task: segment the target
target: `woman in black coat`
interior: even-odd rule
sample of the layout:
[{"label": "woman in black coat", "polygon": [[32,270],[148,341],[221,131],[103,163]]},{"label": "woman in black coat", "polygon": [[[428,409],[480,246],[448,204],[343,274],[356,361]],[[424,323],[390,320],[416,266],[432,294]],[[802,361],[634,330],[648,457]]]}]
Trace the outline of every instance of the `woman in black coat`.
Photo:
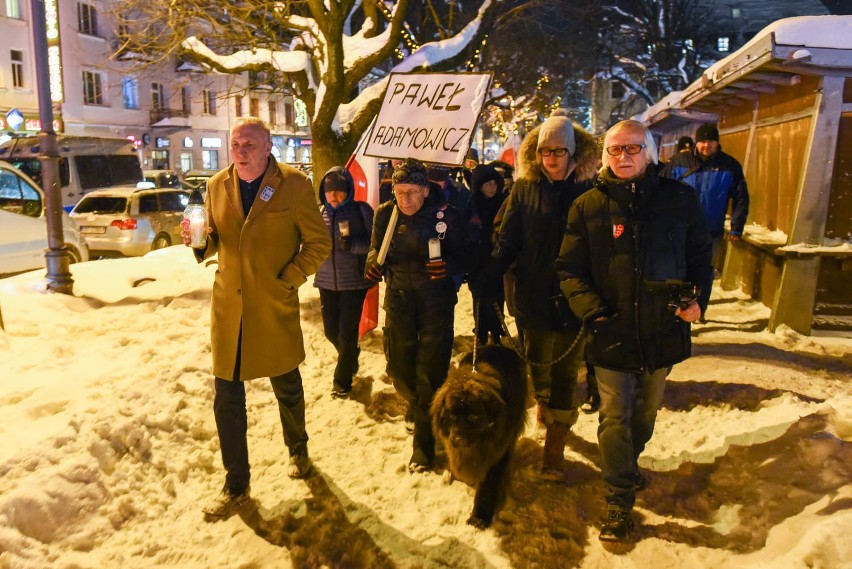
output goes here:
[{"label": "woman in black coat", "polygon": [[[712,283],[711,243],[703,213],[691,187],[657,175],[657,150],[650,132],[638,121],[621,121],[606,133],[602,162],[604,166],[592,190],[574,202],[568,217],[568,227],[555,268],[571,308],[591,331],[587,358],[594,364],[601,400],[598,434],[602,472],[608,491],[609,515],[601,531],[600,540],[623,541],[634,527],[631,514],[637,488],[644,487],[637,460],[653,432],[656,414],[662,400],[666,377],[672,366],[690,356],[690,324],[700,317],[707,304]],[[700,287],[700,295],[691,298],[692,284]]]},{"label": "woman in black coat", "polygon": [[[479,229],[474,247],[474,266],[469,279],[474,282],[480,271],[491,255],[493,248],[493,240],[494,220],[506,197],[504,193],[504,179],[492,165],[478,165],[472,170],[471,179],[475,215],[473,221]],[[495,287],[495,294],[487,301],[492,305],[479,307],[477,315],[477,303],[481,300],[475,289],[472,292],[474,309],[476,341],[481,344],[487,344],[490,335],[492,343],[499,344],[503,333],[500,318],[504,312],[502,308],[504,300],[502,282],[498,282],[499,288]],[[499,307],[499,314],[492,306],[496,303]]]}]

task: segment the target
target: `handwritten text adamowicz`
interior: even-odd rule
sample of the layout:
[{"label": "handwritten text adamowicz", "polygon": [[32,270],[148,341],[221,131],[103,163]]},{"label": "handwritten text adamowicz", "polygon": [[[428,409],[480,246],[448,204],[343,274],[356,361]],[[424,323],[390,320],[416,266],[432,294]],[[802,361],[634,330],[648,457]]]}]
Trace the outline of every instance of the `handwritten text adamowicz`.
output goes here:
[{"label": "handwritten text adamowicz", "polygon": [[379,126],[376,131],[372,142],[386,147],[399,148],[430,149],[437,149],[449,152],[457,152],[461,144],[467,140],[470,129],[466,128],[445,127],[437,128],[410,128],[401,126],[393,127]]}]

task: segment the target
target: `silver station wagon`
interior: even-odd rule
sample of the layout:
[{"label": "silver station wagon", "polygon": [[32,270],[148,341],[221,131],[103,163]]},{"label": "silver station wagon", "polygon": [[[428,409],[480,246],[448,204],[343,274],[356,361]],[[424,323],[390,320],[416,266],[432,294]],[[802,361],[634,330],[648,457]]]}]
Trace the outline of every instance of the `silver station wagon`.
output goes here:
[{"label": "silver station wagon", "polygon": [[162,189],[128,189],[95,190],[87,194],[79,201],[70,214],[80,228],[80,234],[87,240],[92,258],[107,257],[140,256],[150,251],[181,243],[180,226],[184,211],[189,202],[190,192],[184,190]]}]

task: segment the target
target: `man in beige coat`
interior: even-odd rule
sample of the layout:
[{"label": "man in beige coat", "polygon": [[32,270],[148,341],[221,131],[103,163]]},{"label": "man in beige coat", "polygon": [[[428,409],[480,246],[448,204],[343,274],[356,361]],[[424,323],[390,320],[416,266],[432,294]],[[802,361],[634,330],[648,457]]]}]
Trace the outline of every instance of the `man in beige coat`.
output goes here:
[{"label": "man in beige coat", "polygon": [[[307,449],[304,392],[298,366],[306,358],[300,322],[298,289],[330,254],[331,242],[308,179],[296,169],[277,163],[270,153],[272,147],[270,132],[260,119],[241,119],[231,130],[230,148],[233,164],[212,177],[207,184],[206,204],[210,223],[209,236],[205,247],[194,251],[199,262],[218,253],[218,265],[213,286],[211,306],[211,339],[215,385],[214,409],[226,479],[222,492],[204,511],[209,519],[226,517],[249,498],[250,473],[247,442],[247,415],[243,380],[269,376],[278,403],[285,441],[290,455],[288,475],[294,478],[307,477],[312,469]],[[189,243],[188,223],[184,221],[183,242]]]}]

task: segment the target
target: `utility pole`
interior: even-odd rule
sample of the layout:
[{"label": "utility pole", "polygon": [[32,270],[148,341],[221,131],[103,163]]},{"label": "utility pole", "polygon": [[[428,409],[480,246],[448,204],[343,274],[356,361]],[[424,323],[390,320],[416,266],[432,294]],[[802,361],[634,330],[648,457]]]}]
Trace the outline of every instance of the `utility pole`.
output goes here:
[{"label": "utility pole", "polygon": [[48,289],[53,292],[73,294],[73,280],[70,270],[70,254],[65,246],[62,222],[62,206],[58,165],[59,161],[57,137],[53,127],[53,117],[48,60],[48,52],[44,0],[31,0],[33,27],[34,55],[41,130],[38,136],[39,142],[39,158],[42,174],[42,187],[45,197],[45,213],[48,235],[48,248],[45,253]]}]

